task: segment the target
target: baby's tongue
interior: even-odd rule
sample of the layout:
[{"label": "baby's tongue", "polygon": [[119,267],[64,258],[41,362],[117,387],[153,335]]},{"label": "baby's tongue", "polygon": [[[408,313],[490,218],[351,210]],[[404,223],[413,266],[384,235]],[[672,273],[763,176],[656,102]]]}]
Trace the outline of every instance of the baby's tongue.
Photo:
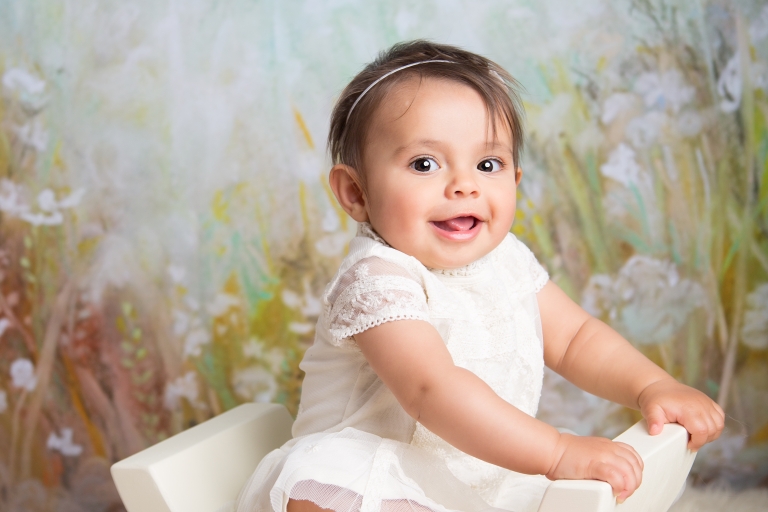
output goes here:
[{"label": "baby's tongue", "polygon": [[443,221],[435,221],[434,224],[439,228],[448,231],[464,231],[468,230],[472,228],[474,224],[474,217],[458,217],[450,219]]}]

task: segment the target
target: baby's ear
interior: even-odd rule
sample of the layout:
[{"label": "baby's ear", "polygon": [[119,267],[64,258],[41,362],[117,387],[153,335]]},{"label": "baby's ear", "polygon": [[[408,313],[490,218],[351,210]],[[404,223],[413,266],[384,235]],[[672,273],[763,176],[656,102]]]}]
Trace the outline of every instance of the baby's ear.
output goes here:
[{"label": "baby's ear", "polygon": [[520,184],[523,173],[523,171],[521,167],[517,167],[515,171],[515,177],[516,185],[518,185]]},{"label": "baby's ear", "polygon": [[343,209],[357,222],[364,222],[368,221],[368,216],[366,206],[366,199],[356,170],[348,165],[338,164],[331,169],[329,177],[329,183],[337,200]]}]

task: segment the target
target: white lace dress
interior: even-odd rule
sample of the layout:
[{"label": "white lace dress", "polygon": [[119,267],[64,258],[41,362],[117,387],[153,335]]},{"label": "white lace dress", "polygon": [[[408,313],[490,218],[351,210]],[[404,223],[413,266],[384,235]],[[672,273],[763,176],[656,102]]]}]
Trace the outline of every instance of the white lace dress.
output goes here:
[{"label": "white lace dress", "polygon": [[289,499],[310,500],[321,507],[339,512],[395,512],[417,510],[476,512],[493,509],[535,512],[549,481],[542,476],[521,475],[464,454],[419,424],[401,408],[394,396],[371,369],[352,336],[387,321],[414,319],[428,321],[438,330],[456,364],[477,374],[501,397],[530,416],[536,415],[543,377],[543,358],[541,328],[535,295],[546,283],[549,277],[529,249],[511,234],[487,256],[463,268],[447,271],[428,269],[414,258],[391,248],[364,222],[351,242],[349,254],[323,294],[323,310],[317,324],[315,343],[307,350],[300,367],[306,372],[298,416],[293,427],[293,439],[265,457],[239,495],[237,512],[284,512]]}]

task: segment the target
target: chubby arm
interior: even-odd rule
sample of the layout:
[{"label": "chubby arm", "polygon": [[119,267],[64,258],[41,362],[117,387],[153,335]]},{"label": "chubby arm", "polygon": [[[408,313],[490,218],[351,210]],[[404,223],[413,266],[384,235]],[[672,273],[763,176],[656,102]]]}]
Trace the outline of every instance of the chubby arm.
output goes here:
[{"label": "chubby arm", "polygon": [[544,356],[546,365],[579,387],[591,393],[634,409],[639,409],[648,422],[650,433],[654,435],[660,433],[664,423],[681,423],[691,435],[689,446],[693,451],[718,437],[723,427],[724,413],[716,403],[699,391],[681,384],[635,349],[630,343],[609,326],[590,315],[574,302],[556,285],[550,281],[537,295],[544,337]]},{"label": "chubby arm", "polygon": [[460,450],[488,462],[523,473],[545,475],[551,479],[597,479],[609,482],[621,499],[629,495],[641,482],[642,462],[631,447],[603,439],[560,434],[556,429],[522,412],[502,399],[483,381],[473,373],[455,365],[438,332],[429,323],[415,320],[403,320],[383,324],[356,335],[355,340],[372,368],[393,393],[406,412],[430,430]]}]

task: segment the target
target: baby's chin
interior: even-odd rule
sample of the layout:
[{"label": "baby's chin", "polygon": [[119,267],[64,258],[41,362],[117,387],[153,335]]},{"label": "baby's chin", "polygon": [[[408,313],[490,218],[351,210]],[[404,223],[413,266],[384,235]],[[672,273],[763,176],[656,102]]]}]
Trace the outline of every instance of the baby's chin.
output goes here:
[{"label": "baby's chin", "polygon": [[442,254],[414,255],[424,266],[432,270],[450,271],[463,268],[481,259],[492,251],[483,251],[478,248],[472,248],[468,247],[461,251],[456,251],[451,254]]}]

